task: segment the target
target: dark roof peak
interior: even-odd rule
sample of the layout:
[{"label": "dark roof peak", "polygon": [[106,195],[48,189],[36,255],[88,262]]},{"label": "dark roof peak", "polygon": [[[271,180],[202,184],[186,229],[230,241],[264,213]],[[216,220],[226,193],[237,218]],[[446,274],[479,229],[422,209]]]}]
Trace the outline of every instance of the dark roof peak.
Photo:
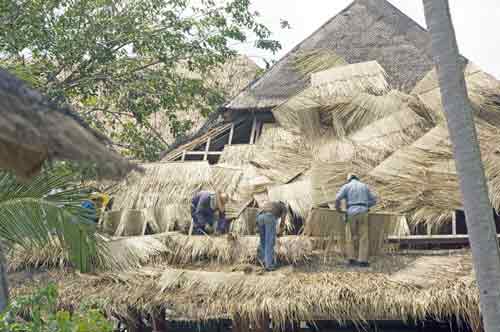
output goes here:
[{"label": "dark roof peak", "polygon": [[309,82],[301,78],[299,73],[295,71],[292,64],[294,56],[298,52],[323,48],[330,49],[342,57],[349,63],[355,63],[375,60],[381,64],[389,75],[389,82],[393,87],[409,92],[415,85],[433,66],[430,50],[430,40],[426,30],[386,0],[356,0],[320,27],[311,35],[300,43],[280,60],[263,76],[251,84],[227,105],[225,109],[243,109],[254,110],[271,108],[281,103],[307,86]]}]

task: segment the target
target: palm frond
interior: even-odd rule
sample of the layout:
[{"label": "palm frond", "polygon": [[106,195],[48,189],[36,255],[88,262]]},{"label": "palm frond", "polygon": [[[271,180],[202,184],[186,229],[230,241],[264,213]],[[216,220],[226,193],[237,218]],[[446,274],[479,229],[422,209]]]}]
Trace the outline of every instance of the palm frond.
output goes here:
[{"label": "palm frond", "polygon": [[[65,175],[51,174],[42,174],[34,178],[31,182],[24,184],[18,183],[12,174],[0,171],[0,239],[9,249],[18,246],[26,248],[34,248],[43,249],[48,246],[60,243],[69,256],[73,264],[77,266],[81,271],[89,271],[92,259],[96,256],[97,248],[95,234],[96,227],[92,220],[88,210],[81,208],[80,204],[88,195],[80,188],[68,188],[70,177]],[[54,194],[53,189],[63,189],[59,192]]]}]

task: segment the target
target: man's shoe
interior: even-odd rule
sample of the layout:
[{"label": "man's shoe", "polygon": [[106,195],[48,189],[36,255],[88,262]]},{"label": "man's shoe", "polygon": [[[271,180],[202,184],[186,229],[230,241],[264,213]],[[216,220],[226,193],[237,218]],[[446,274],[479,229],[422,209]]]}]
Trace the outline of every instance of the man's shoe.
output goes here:
[{"label": "man's shoe", "polygon": [[268,272],[275,271],[276,269],[276,267],[274,266],[270,266],[272,267],[267,267],[264,269]]},{"label": "man's shoe", "polygon": [[355,266],[357,265],[357,261],[353,259],[349,259],[348,261],[348,265],[351,266]]},{"label": "man's shoe", "polygon": [[370,266],[371,265],[367,262],[358,262],[357,266],[358,265],[360,267],[364,267],[366,268]]}]

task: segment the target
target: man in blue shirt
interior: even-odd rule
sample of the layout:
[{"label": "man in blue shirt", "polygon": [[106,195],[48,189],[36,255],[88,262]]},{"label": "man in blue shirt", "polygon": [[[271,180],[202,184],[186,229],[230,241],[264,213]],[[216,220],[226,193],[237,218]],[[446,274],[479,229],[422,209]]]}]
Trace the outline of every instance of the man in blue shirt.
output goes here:
[{"label": "man in blue shirt", "polygon": [[344,199],[346,203],[346,251],[350,265],[357,265],[363,267],[368,267],[369,249],[369,236],[368,213],[369,209],[376,204],[376,198],[367,185],[360,181],[358,177],[354,174],[348,174],[348,182],[337,192],[335,206],[339,212],[341,203]]},{"label": "man in blue shirt", "polygon": [[213,228],[215,223],[216,215],[217,211],[219,215],[218,229],[216,230],[220,233],[227,232],[228,227],[228,223],[225,217],[225,204],[228,199],[227,195],[224,193],[217,193],[206,191],[199,191],[193,198],[191,202],[191,213],[193,224],[193,235],[200,235],[210,233],[207,228]]}]

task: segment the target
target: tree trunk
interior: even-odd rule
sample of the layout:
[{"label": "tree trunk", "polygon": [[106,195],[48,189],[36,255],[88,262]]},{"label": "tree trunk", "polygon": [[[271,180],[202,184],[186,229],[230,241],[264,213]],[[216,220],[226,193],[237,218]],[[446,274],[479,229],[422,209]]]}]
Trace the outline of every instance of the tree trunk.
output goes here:
[{"label": "tree trunk", "polygon": [[5,258],[2,245],[0,243],[0,312],[3,312],[6,308],[8,304],[9,299],[8,282]]},{"label": "tree trunk", "polygon": [[460,64],[459,54],[449,8],[448,0],[423,0],[427,24],[431,34],[433,58],[437,68],[443,104],[446,116],[460,183],[473,259],[476,278],[480,292],[481,311],[483,316],[484,329],[488,332],[500,331],[500,255],[491,205],[489,198],[473,116],[473,111],[467,94],[463,70]]}]

